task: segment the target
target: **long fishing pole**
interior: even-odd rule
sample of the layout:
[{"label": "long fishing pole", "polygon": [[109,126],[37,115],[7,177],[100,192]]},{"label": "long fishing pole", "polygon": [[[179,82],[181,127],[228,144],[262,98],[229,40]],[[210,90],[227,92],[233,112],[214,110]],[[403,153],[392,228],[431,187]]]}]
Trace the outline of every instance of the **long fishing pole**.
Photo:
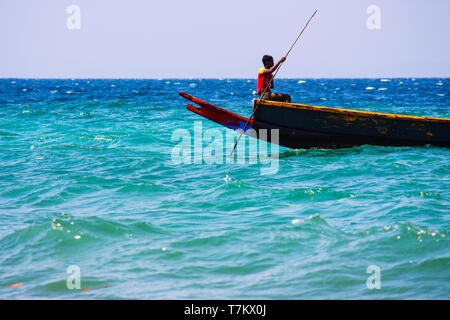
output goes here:
[{"label": "long fishing pole", "polygon": [[[259,107],[260,103],[264,100],[264,96],[267,91],[271,85],[272,82],[284,62],[284,60],[277,68],[273,74],[271,79],[268,83],[263,92],[261,95],[261,99],[259,101],[252,114],[248,119],[237,140],[230,154],[230,156],[232,155],[237,145],[249,122],[253,117]],[[294,42],[284,57],[287,58],[287,57],[293,48],[304,31],[310,22],[317,12],[317,8],[304,26]]]}]

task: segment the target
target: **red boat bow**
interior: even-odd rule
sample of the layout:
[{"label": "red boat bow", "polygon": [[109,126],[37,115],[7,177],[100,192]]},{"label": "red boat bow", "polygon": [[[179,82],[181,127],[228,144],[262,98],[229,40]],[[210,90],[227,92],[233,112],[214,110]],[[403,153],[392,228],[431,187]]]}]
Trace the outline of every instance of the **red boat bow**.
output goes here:
[{"label": "red boat bow", "polygon": [[[234,130],[242,130],[244,127],[248,119],[244,117],[237,115],[226,110],[196,98],[190,95],[183,92],[179,92],[180,96],[200,106],[200,108],[194,106],[190,104],[187,105],[187,109],[219,124],[225,126]],[[252,129],[253,121],[254,120],[250,120],[246,128],[245,133]]]}]

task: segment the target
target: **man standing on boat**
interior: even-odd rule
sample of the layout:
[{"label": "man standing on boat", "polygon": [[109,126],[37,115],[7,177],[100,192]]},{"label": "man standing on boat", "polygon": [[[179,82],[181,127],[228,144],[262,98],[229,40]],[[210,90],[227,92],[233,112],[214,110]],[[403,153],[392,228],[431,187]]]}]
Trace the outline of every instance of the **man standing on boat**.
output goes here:
[{"label": "man standing on boat", "polygon": [[[273,57],[269,55],[264,55],[262,60],[264,67],[260,69],[258,73],[257,90],[257,94],[261,96],[262,99],[266,100],[286,102],[291,103],[291,98],[288,94],[274,93],[269,90],[274,88],[272,73],[277,69],[280,64],[286,60],[285,56],[282,58],[274,65]],[[267,87],[267,89],[264,93],[264,91]],[[268,84],[270,80],[270,85]]]}]

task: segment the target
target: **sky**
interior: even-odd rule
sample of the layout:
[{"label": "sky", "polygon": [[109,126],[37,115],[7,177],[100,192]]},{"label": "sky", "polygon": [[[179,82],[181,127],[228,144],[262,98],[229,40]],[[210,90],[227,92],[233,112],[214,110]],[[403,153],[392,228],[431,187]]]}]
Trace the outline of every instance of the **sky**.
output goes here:
[{"label": "sky", "polygon": [[[294,48],[277,76],[281,78],[450,77],[450,0],[279,0],[275,1],[259,0],[82,0],[0,0],[0,78],[243,78],[255,78],[264,54],[272,54],[276,60],[285,54],[314,10],[318,12]],[[79,20],[74,20],[73,11],[67,12],[70,5],[76,5],[80,11]],[[366,12],[371,5],[377,6],[379,15],[374,16],[374,11]],[[71,27],[78,25],[73,21],[79,21],[79,29],[68,28],[68,19]],[[380,27],[375,29],[368,28],[368,19],[371,26]]]}]

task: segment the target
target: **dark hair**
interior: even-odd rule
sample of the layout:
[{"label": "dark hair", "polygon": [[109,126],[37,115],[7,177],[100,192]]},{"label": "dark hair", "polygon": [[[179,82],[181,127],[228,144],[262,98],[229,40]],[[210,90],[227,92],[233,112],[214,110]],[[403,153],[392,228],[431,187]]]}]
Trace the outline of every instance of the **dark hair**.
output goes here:
[{"label": "dark hair", "polygon": [[264,55],[262,59],[262,61],[265,67],[269,62],[273,61],[273,57],[269,55]]}]

